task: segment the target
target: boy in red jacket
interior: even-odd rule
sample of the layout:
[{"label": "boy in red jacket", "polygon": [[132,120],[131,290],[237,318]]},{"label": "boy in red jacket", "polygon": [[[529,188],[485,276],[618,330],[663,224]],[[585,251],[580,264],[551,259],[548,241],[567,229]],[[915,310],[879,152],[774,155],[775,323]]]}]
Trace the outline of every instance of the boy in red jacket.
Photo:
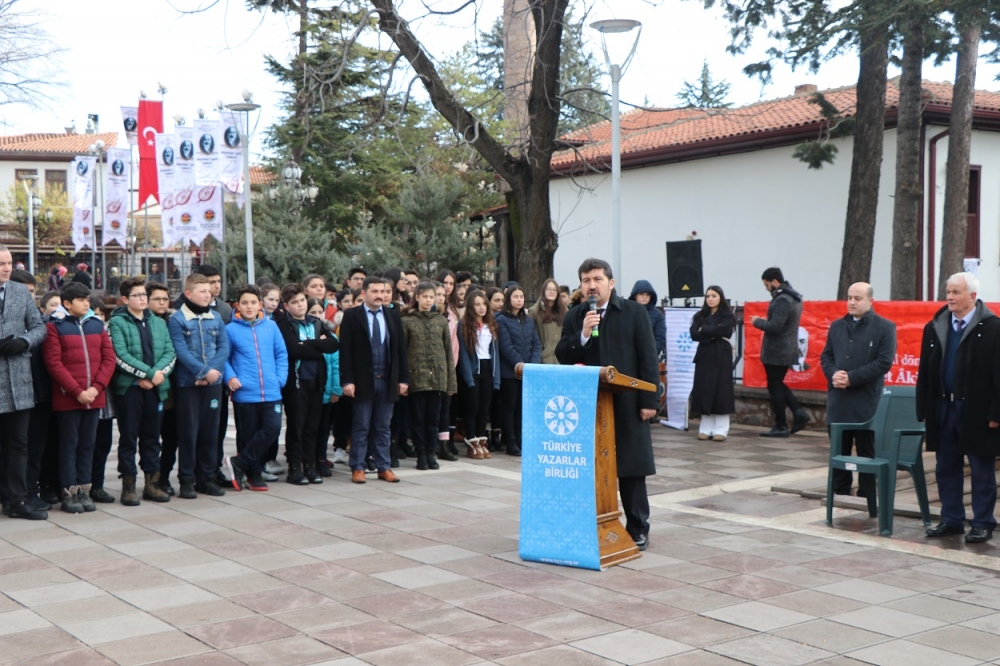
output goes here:
[{"label": "boy in red jacket", "polygon": [[111,341],[100,318],[94,316],[90,309],[90,290],[80,283],[70,283],[61,291],[60,298],[69,315],[60,320],[52,320],[47,324],[48,334],[43,345],[45,363],[52,380],[53,393],[52,408],[56,413],[59,433],[59,472],[62,488],[62,510],[71,513],[94,511],[96,507],[89,496],[92,474],[92,465],[96,434],[100,413],[106,402],[106,392],[115,368],[115,355]]}]

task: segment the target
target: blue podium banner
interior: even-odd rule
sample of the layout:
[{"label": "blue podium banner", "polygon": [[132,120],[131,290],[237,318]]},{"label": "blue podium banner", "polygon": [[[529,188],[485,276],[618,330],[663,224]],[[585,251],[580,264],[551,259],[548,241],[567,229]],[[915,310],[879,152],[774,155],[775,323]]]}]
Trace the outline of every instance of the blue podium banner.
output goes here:
[{"label": "blue podium banner", "polygon": [[526,364],[523,371],[522,472],[520,511],[519,555],[522,559],[558,565],[600,570],[600,555],[597,531],[594,455],[595,449],[595,425],[600,367]]}]

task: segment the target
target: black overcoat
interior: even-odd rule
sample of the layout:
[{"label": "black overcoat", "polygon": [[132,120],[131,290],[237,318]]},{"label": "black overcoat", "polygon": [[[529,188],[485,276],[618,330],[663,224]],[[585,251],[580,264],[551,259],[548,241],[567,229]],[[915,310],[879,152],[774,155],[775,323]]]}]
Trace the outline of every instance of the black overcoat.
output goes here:
[{"label": "black overcoat", "polygon": [[728,309],[704,316],[699,312],[693,317],[690,329],[690,334],[693,340],[699,343],[694,359],[695,369],[691,397],[691,411],[703,415],[722,415],[735,413],[732,345],[729,341],[735,328],[735,318],[733,312]]},{"label": "black overcoat", "polygon": [[[864,423],[874,416],[881,398],[885,374],[891,370],[896,354],[896,325],[870,310],[856,322],[850,314],[832,322],[821,358],[821,365],[828,382],[826,423]],[[832,382],[833,374],[842,370],[848,373],[849,386],[845,389],[834,388]]]},{"label": "black overcoat", "polygon": [[[600,366],[615,366],[620,373],[657,385],[659,381],[659,367],[652,329],[646,309],[636,302],[624,300],[613,291],[600,326]],[[640,419],[640,409],[658,409],[659,403],[657,392],[628,391],[614,395],[618,477],[650,476],[656,474],[649,423]],[[589,310],[588,304],[584,303],[573,308],[565,315],[561,339],[556,348],[556,356],[560,363],[566,365],[585,363],[586,351],[580,340],[583,320]]]},{"label": "black overcoat", "polygon": [[[966,401],[959,435],[963,453],[987,456],[1000,456],[1000,428],[989,428],[989,421],[1000,423],[1000,321],[981,301],[977,301],[975,314],[970,324],[964,330],[955,365],[954,397]],[[928,451],[936,451],[938,442],[938,424],[941,401],[951,397],[943,395],[942,366],[948,328],[951,324],[951,314],[945,305],[924,328],[921,346],[916,404],[917,418],[926,422],[926,441]]]},{"label": "black overcoat", "polygon": [[[370,331],[367,319],[367,307],[363,304],[344,311],[340,332],[340,385],[355,384],[355,401],[369,401],[375,398],[374,374]],[[398,308],[382,307],[388,333],[389,349],[389,374],[387,379],[389,398],[392,403],[399,399],[398,384],[409,384],[407,349],[402,322]]]}]

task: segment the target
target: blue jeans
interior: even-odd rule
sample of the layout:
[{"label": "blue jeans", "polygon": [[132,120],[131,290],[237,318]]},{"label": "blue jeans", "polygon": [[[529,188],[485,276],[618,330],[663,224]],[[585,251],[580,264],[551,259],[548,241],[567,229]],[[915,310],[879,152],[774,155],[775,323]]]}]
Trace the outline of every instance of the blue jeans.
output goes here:
[{"label": "blue jeans", "polygon": [[365,470],[365,455],[371,450],[374,457],[376,466],[379,472],[390,470],[390,458],[389,454],[392,416],[395,404],[389,398],[388,387],[385,379],[375,379],[375,399],[370,401],[354,401],[351,440],[350,465],[352,470]]},{"label": "blue jeans", "polygon": [[[964,527],[965,509],[963,501],[964,465],[965,456],[962,452],[960,442],[960,431],[964,401],[942,401],[939,412],[938,431],[938,446],[935,469],[942,509],[942,522],[955,527]],[[997,498],[997,489],[994,471],[995,458],[991,456],[968,455],[971,472],[971,494],[973,517],[970,521],[972,528],[981,528],[991,531],[996,527],[996,520],[993,516]]]}]

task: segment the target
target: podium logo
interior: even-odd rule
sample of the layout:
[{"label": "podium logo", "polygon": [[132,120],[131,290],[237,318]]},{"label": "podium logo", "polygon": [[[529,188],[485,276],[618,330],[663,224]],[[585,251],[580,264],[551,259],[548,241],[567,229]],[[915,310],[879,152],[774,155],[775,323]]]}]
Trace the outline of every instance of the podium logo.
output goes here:
[{"label": "podium logo", "polygon": [[560,436],[566,436],[575,431],[579,422],[579,412],[574,402],[565,396],[557,396],[549,400],[545,407],[544,416],[546,425],[553,434]]},{"label": "podium logo", "polygon": [[678,336],[677,342],[677,346],[680,351],[685,352],[690,351],[694,344],[694,342],[689,332],[685,331]]}]

